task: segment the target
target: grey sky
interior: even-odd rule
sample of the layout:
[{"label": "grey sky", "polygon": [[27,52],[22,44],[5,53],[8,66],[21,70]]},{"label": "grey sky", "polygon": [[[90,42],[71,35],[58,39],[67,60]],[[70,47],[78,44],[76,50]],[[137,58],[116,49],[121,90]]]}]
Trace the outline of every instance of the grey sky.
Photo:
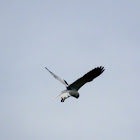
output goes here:
[{"label": "grey sky", "polygon": [[[73,0],[69,1],[59,0],[52,0],[40,1],[27,0],[23,1],[0,1],[0,60],[0,112],[0,140],[48,140],[94,140],[140,140],[140,96],[139,77],[140,67],[140,7],[139,9],[140,2],[137,0],[94,1],[86,0]],[[74,98],[69,98],[62,104],[59,99],[54,100],[53,97],[57,96],[65,87],[51,76],[44,67],[48,67],[52,72],[65,79],[69,84],[90,70],[100,65],[105,67],[105,72],[99,77],[92,82],[85,85],[79,90],[80,96],[78,100]]]}]

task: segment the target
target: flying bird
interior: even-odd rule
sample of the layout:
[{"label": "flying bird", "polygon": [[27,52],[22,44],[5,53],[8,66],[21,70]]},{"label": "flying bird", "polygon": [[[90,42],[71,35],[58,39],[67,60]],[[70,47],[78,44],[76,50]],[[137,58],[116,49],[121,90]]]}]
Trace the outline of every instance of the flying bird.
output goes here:
[{"label": "flying bird", "polygon": [[50,73],[51,75],[52,73],[52,76],[63,84],[65,85],[66,89],[67,90],[63,90],[60,95],[56,96],[59,97],[61,98],[61,102],[64,102],[67,98],[72,96],[73,97],[77,98],[77,99],[79,98],[79,94],[78,91],[82,86],[88,82],[90,82],[97,77],[103,73],[105,69],[103,68],[105,67],[99,66],[101,67],[97,67],[90,71],[80,78],[76,80],[76,81],[69,85],[67,82],[56,75],[47,68],[45,67]]}]

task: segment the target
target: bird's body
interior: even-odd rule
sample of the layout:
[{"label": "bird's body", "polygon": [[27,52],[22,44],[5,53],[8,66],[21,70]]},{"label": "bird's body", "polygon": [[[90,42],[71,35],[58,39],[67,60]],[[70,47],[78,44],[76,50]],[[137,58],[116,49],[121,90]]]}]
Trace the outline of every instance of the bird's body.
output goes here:
[{"label": "bird's body", "polygon": [[65,89],[67,90],[62,91],[60,95],[56,96],[61,98],[61,102],[64,102],[65,100],[66,99],[72,96],[72,97],[79,98],[79,94],[78,91],[74,90],[75,89],[71,90]]},{"label": "bird's body", "polygon": [[60,82],[66,86],[66,90],[62,91],[60,95],[56,96],[59,97],[61,98],[61,102],[64,102],[65,100],[66,99],[72,96],[72,97],[79,98],[79,94],[78,91],[82,86],[88,82],[90,82],[95,78],[99,76],[99,75],[103,73],[104,69],[104,67],[100,66],[102,67],[98,67],[92,70],[86,74],[82,77],[77,80],[71,84],[70,85],[64,80],[63,80],[59,77],[53,73],[45,67],[54,77],[55,78],[60,81]]}]

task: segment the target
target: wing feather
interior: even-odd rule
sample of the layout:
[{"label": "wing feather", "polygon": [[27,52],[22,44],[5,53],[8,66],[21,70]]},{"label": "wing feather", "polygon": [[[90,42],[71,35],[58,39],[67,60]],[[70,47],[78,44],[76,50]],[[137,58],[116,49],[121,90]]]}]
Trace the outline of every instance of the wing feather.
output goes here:
[{"label": "wing feather", "polygon": [[85,83],[90,82],[101,74],[102,74],[105,69],[103,69],[105,68],[101,66],[99,67],[98,67],[92,70],[87,73],[82,77],[77,80],[68,86],[67,89],[74,89],[78,91]]},{"label": "wing feather", "polygon": [[47,68],[45,67],[54,77],[56,79],[66,86],[67,87],[68,87],[68,83],[64,80],[63,80],[52,72]]}]

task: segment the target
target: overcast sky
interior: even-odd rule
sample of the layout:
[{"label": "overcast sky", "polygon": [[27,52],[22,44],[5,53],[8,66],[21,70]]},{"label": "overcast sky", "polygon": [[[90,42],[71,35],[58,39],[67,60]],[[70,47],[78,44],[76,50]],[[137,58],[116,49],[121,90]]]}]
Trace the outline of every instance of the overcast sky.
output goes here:
[{"label": "overcast sky", "polygon": [[[140,140],[140,48],[140,1],[136,0],[83,0],[43,0],[5,1],[1,0],[0,3],[0,139],[3,140]],[[105,66],[105,72],[93,81],[85,85],[79,90],[80,96],[78,100],[74,98],[69,98],[62,104],[59,99],[54,99],[65,87],[51,76],[45,69],[45,65],[53,72],[64,79],[69,83],[73,82],[95,67],[100,66]]]}]

